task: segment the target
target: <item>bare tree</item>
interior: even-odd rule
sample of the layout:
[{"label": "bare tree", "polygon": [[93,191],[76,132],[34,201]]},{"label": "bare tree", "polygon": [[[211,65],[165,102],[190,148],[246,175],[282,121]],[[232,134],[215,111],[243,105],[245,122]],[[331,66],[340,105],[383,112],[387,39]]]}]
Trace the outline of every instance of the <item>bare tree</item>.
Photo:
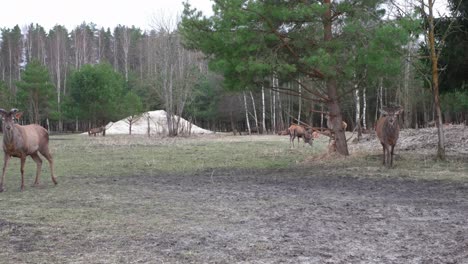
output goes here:
[{"label": "bare tree", "polygon": [[187,50],[182,45],[180,35],[174,29],[177,21],[171,19],[164,21],[155,19],[154,29],[156,33],[154,37],[152,48],[156,58],[153,62],[155,70],[154,88],[162,100],[167,114],[168,131],[170,136],[175,136],[178,134],[181,115],[182,115],[187,101],[191,94],[193,86],[200,73],[200,69],[197,62],[202,58],[201,54]]},{"label": "bare tree", "polygon": [[[440,104],[439,89],[439,74],[438,63],[439,53],[436,51],[435,36],[434,30],[435,32],[434,13],[433,15],[434,7],[434,0],[428,0],[427,6],[425,5],[424,0],[421,0],[422,9],[423,15],[426,19],[428,24],[428,29],[426,35],[430,57],[431,65],[431,84],[433,93],[436,117],[435,121],[438,131],[438,148],[437,155],[438,159],[442,160],[446,160],[445,149],[445,141],[444,132],[442,124],[442,117]],[[427,7],[428,13],[425,13],[425,7]]]}]

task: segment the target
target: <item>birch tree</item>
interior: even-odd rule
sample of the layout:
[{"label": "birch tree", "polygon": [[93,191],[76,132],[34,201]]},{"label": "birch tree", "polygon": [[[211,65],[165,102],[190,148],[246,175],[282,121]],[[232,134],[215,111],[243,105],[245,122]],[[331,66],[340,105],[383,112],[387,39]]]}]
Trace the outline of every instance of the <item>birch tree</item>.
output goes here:
[{"label": "birch tree", "polygon": [[20,79],[20,65],[22,62],[22,36],[20,28],[16,26],[12,29],[2,29],[1,56],[3,68],[2,78],[7,85],[13,97],[16,101],[17,88],[15,82]]},{"label": "birch tree", "polygon": [[48,39],[48,57],[49,61],[48,65],[55,85],[57,100],[58,126],[58,130],[63,131],[62,105],[63,97],[66,93],[66,80],[68,65],[68,60],[69,56],[68,52],[69,48],[68,37],[68,33],[66,29],[62,26],[57,25],[49,32]]}]

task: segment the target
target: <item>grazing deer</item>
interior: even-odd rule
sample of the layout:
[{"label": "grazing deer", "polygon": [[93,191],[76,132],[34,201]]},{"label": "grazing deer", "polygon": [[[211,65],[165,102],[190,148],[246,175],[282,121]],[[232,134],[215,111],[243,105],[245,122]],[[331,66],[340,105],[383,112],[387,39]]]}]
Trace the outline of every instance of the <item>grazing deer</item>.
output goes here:
[{"label": "grazing deer", "polygon": [[383,147],[383,165],[390,167],[393,165],[394,148],[397,142],[399,135],[400,128],[398,122],[398,115],[404,110],[399,107],[397,108],[388,108],[380,110],[383,115],[377,122],[376,127],[376,132],[379,139]]},{"label": "grazing deer", "polygon": [[97,135],[95,134],[102,133],[103,136],[105,136],[105,126],[101,126],[103,127],[92,128],[88,131],[88,135],[90,136],[92,135],[96,136]]},{"label": "grazing deer", "polygon": [[309,129],[305,129],[304,127],[294,124],[292,124],[288,129],[290,137],[290,143],[292,143],[293,148],[294,146],[294,140],[297,136],[298,142],[298,146],[301,136],[304,140],[304,146],[307,142],[311,147],[312,145],[312,141],[313,139]]},{"label": "grazing deer", "polygon": [[0,193],[4,190],[3,185],[8,162],[12,156],[17,157],[21,159],[21,191],[24,191],[24,167],[27,156],[31,156],[37,165],[36,177],[34,185],[39,185],[39,178],[41,173],[42,161],[38,154],[38,151],[40,153],[48,160],[50,167],[52,181],[56,184],[58,184],[54,176],[53,163],[53,159],[48,147],[49,137],[47,130],[38,125],[34,124],[22,126],[14,123],[14,118],[19,119],[23,114],[16,109],[11,109],[8,113],[5,109],[0,109],[0,113],[3,121],[3,139],[4,163],[0,185]]}]

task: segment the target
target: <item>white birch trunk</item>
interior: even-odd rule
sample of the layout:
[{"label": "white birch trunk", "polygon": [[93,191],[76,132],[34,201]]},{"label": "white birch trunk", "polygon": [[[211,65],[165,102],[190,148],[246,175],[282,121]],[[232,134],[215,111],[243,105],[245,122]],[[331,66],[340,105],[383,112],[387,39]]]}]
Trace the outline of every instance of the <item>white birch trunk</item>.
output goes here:
[{"label": "white birch trunk", "polygon": [[364,86],[363,91],[363,104],[362,115],[362,119],[363,129],[367,130],[367,122],[366,118],[367,106],[366,89]]},{"label": "white birch trunk", "polygon": [[246,122],[248,130],[249,135],[251,135],[251,130],[249,121],[248,110],[247,101],[246,97],[245,92],[243,92],[244,102],[245,112],[246,118]]},{"label": "white birch trunk", "polygon": [[262,130],[263,128],[262,134],[267,132],[266,127],[266,112],[265,95],[264,88],[262,85]]},{"label": "white birch trunk", "polygon": [[[276,92],[274,91],[272,91],[272,126],[272,130],[275,135],[277,130],[276,125]],[[275,89],[278,85],[278,80],[275,76],[273,80],[274,87]]]},{"label": "white birch trunk", "polygon": [[255,126],[257,130],[257,134],[259,132],[258,129],[259,131],[258,123],[259,123],[258,121],[256,109],[256,106],[254,98],[252,93],[250,90],[250,94],[252,102],[253,109],[254,115]]},{"label": "white birch trunk", "polygon": [[355,123],[358,128],[360,124],[361,114],[360,108],[361,108],[360,98],[359,91],[357,84],[354,85],[355,90],[354,91],[355,109],[356,113],[355,114]]}]

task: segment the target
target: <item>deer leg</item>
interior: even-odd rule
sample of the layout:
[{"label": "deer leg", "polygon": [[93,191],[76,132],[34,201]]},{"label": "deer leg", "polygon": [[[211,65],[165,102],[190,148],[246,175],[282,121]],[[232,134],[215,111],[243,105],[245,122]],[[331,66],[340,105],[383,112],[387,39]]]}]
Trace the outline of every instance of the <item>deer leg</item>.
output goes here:
[{"label": "deer leg", "polygon": [[36,162],[37,165],[36,176],[34,184],[36,186],[40,185],[39,184],[39,179],[41,172],[42,164],[42,160],[37,153],[32,155],[31,154],[32,159]]},{"label": "deer leg", "polygon": [[386,165],[386,148],[385,144],[381,143],[383,148],[383,165]]},{"label": "deer leg", "polygon": [[393,161],[394,149],[394,145],[391,146],[390,161],[390,166],[393,166]]},{"label": "deer leg", "polygon": [[21,160],[21,165],[20,169],[21,175],[21,191],[24,191],[24,168],[26,160],[26,157],[22,157],[20,158]]},{"label": "deer leg", "polygon": [[391,159],[392,161],[390,146],[386,146],[386,165],[388,168],[391,167]]},{"label": "deer leg", "polygon": [[42,155],[46,158],[48,162],[50,167],[51,177],[52,180],[55,185],[58,183],[54,175],[53,160],[52,156],[47,148],[44,152],[41,152]]},{"label": "deer leg", "polygon": [[3,168],[2,175],[0,183],[0,192],[3,192],[4,190],[3,185],[6,172],[6,170],[10,156],[6,154],[4,156],[4,164]]}]

